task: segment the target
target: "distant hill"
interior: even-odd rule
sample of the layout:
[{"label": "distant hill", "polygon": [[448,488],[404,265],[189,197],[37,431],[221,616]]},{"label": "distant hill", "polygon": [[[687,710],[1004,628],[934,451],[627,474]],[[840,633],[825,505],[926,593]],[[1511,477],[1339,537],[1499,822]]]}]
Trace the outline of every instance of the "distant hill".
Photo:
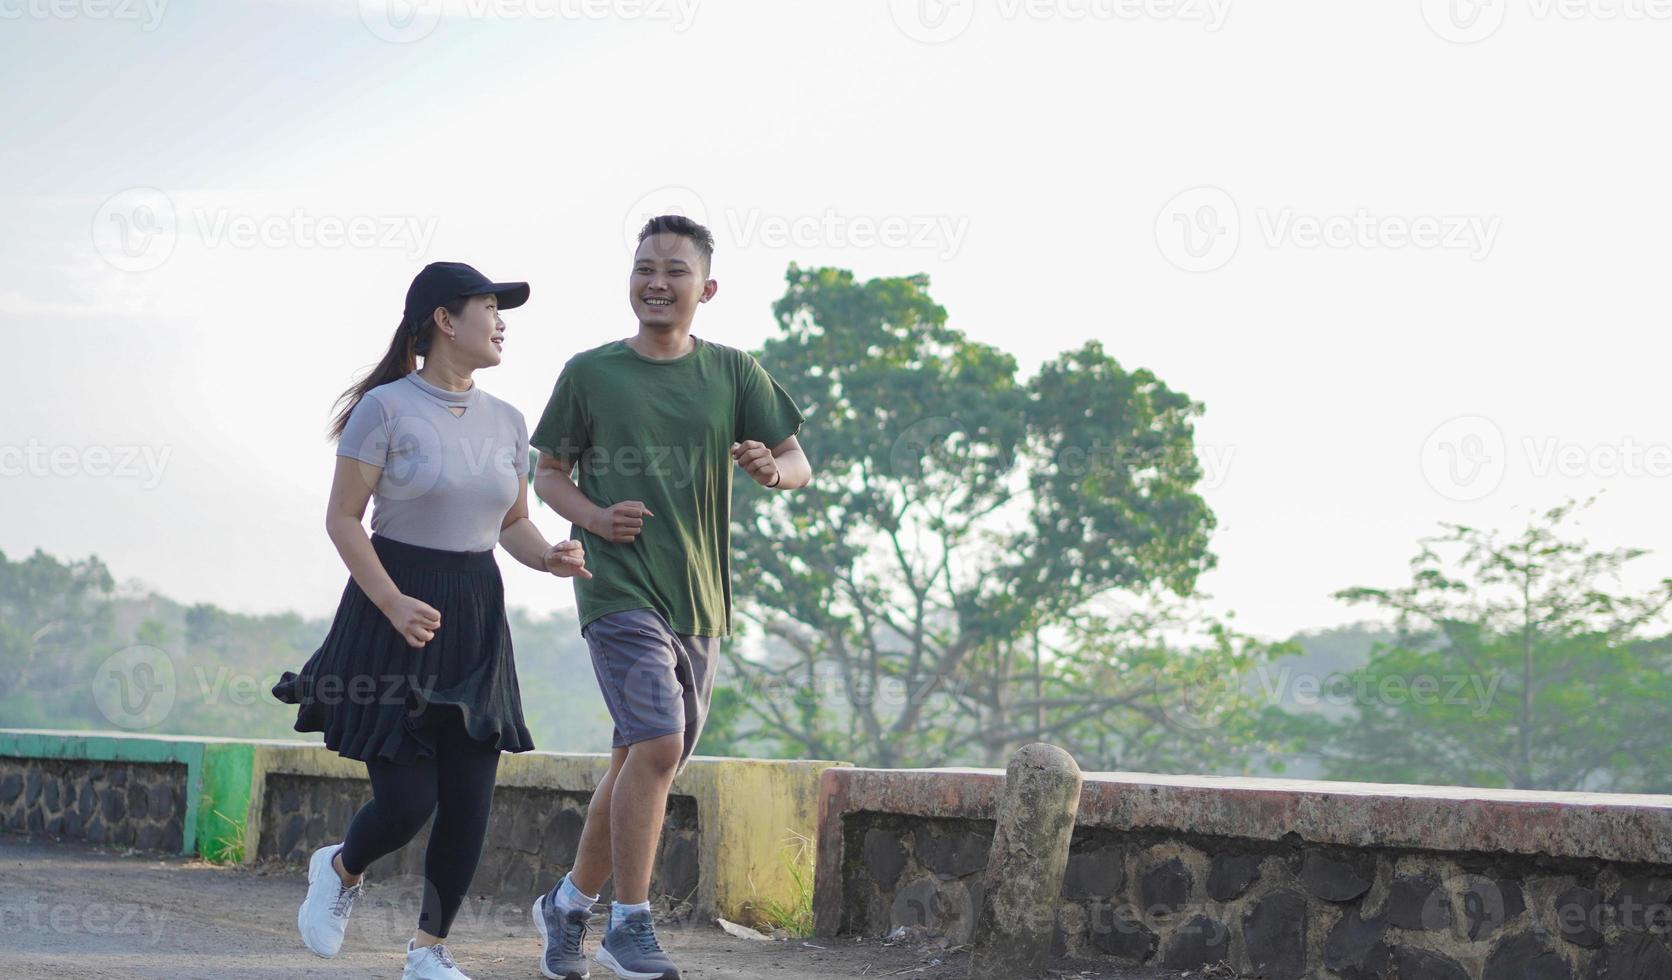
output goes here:
[{"label": "distant hill", "polygon": [[[275,701],[268,691],[281,672],[298,668],[324,638],[330,621],[289,613],[256,616],[229,612],[209,603],[187,606],[138,585],[120,585],[96,557],[64,563],[39,551],[15,562],[0,552],[0,727],[143,731],[149,733],[319,740],[318,734],[293,731],[294,708]],[[514,608],[511,623],[526,720],[539,748],[557,751],[609,751],[610,721],[592,679],[591,661],[572,615],[536,616]],[[167,676],[173,706],[159,717],[113,711],[108,682],[102,701],[95,682],[107,664],[131,663],[144,660],[147,678]]]},{"label": "distant hill", "polygon": [[1352,713],[1351,705],[1330,689],[1332,683],[1338,686],[1351,674],[1368,663],[1377,643],[1392,643],[1397,635],[1392,628],[1373,623],[1358,623],[1341,627],[1296,633],[1290,640],[1303,650],[1299,655],[1284,658],[1265,668],[1265,673],[1255,680],[1261,689],[1272,696],[1274,703],[1286,709],[1303,712],[1315,711],[1336,720]]},{"label": "distant hill", "polygon": [[[1299,632],[1290,639],[1302,652],[1261,666],[1244,686],[1271,698],[1270,703],[1296,716],[1320,718],[1336,722],[1352,717],[1357,710],[1347,693],[1346,678],[1367,664],[1377,643],[1392,643],[1397,635],[1391,627],[1368,622],[1327,629]],[[1324,764],[1315,754],[1306,751],[1262,759],[1255,766],[1259,773],[1280,773],[1287,778],[1324,778]]]}]

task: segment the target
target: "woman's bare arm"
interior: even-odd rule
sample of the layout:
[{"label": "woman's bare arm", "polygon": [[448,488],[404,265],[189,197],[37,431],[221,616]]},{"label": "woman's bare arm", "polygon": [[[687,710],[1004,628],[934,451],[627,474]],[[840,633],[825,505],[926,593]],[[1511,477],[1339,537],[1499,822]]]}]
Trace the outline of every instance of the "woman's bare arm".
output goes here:
[{"label": "woman's bare arm", "polygon": [[426,604],[403,594],[384,568],[363,525],[365,510],[383,469],[346,456],[339,456],[333,478],[326,518],[327,533],[358,587],[385,615],[412,647],[423,647],[440,627],[440,613]]},{"label": "woman's bare arm", "polygon": [[576,577],[591,578],[591,572],[585,569],[583,545],[580,541],[566,540],[552,546],[529,517],[527,483],[521,483],[517,499],[504,518],[500,535],[500,544],[522,564],[539,571],[547,571],[560,577]]}]

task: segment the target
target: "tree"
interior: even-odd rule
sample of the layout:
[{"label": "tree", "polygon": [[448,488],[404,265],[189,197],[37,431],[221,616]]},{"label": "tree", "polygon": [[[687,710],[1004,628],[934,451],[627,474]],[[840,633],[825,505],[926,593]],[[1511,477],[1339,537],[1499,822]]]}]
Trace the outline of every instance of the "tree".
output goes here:
[{"label": "tree", "polygon": [[62,687],[69,678],[65,673],[86,657],[88,650],[111,630],[110,600],[115,588],[114,579],[103,563],[94,556],[80,561],[61,562],[38,549],[26,559],[13,562],[0,553],[0,656],[4,657],[8,679],[0,691]]},{"label": "tree", "polygon": [[1297,747],[1287,719],[1255,679],[1273,661],[1300,653],[1298,644],[1269,642],[1252,637],[1185,604],[1156,600],[1146,606],[1122,609],[1104,617],[1087,617],[1068,632],[1069,642],[1055,655],[1039,705],[1051,741],[1070,748],[1085,768],[1141,771],[1259,775],[1285,768],[1281,757]]},{"label": "tree", "polygon": [[[1103,597],[1119,591],[1189,593],[1214,560],[1206,548],[1214,517],[1193,488],[1200,478],[1192,426],[1202,407],[1143,370],[1127,372],[1095,342],[1050,361],[1032,381],[1021,382],[1014,357],[949,327],[923,276],[856,281],[849,271],[789,267],[787,293],[773,308],[780,328],[757,356],[809,412],[806,448],[817,476],[809,488],[783,495],[737,480],[732,545],[741,620],[764,631],[771,653],[760,662],[727,652],[762,730],[802,755],[893,766],[965,760],[995,764],[1021,740],[1065,734],[1132,700],[1135,690],[1075,687],[1070,711],[1061,690],[1092,648],[1069,642]],[[1137,684],[1154,701],[1153,677]]]},{"label": "tree", "polygon": [[1504,541],[1498,533],[1454,523],[1420,544],[1410,585],[1399,589],[1349,588],[1336,594],[1348,602],[1369,604],[1397,614],[1398,641],[1379,645],[1369,664],[1352,676],[1358,716],[1322,727],[1325,758],[1332,777],[1552,790],[1609,789],[1666,792],[1672,752],[1662,735],[1672,717],[1672,683],[1666,641],[1651,641],[1643,635],[1672,601],[1672,578],[1636,597],[1610,589],[1625,565],[1647,553],[1640,549],[1596,550],[1566,536],[1565,525],[1582,505],[1570,501],[1538,515],[1518,537]]}]

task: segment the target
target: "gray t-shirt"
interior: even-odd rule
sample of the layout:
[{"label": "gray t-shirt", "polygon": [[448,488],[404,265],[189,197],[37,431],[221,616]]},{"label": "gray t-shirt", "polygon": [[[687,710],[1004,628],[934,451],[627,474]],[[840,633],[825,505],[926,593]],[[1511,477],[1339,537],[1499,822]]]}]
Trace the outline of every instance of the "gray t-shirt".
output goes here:
[{"label": "gray t-shirt", "polygon": [[[384,468],[373,491],[372,529],[375,533],[408,544],[455,552],[490,551],[496,546],[503,521],[529,471],[529,445],[523,414],[475,385],[465,392],[451,392],[429,384],[414,373],[369,391],[354,409],[340,438],[336,453]],[[464,413],[457,417],[447,406],[464,406]]]}]

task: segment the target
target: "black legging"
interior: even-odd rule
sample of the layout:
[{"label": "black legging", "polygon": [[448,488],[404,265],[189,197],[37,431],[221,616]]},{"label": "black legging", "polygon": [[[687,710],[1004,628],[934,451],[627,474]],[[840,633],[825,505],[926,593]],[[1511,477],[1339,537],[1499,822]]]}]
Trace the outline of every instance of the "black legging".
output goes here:
[{"label": "black legging", "polygon": [[425,888],[417,927],[430,935],[445,939],[463,901],[480,859],[490,811],[500,752],[468,738],[456,722],[437,734],[436,757],[419,759],[411,766],[379,761],[366,763],[375,796],[357,812],[348,830],[341,854],[343,866],[351,876],[361,874],[372,862],[399,849],[415,837],[433,813],[435,817],[425,857]]}]

